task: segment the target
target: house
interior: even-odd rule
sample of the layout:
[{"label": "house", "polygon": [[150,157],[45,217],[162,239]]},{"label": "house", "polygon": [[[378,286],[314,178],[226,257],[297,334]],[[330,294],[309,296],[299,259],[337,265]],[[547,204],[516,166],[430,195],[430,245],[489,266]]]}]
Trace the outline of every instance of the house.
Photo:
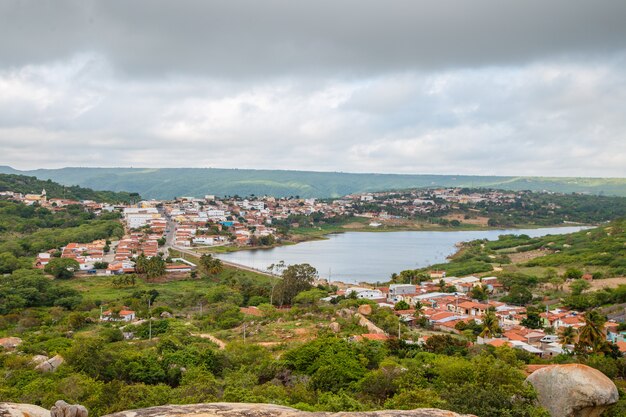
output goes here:
[{"label": "house", "polygon": [[51,258],[51,254],[46,252],[42,253],[39,253],[36,259],[34,267],[38,269],[42,269],[50,262]]},{"label": "house", "polygon": [[416,295],[417,286],[412,284],[391,284],[389,287],[388,300],[391,302],[398,302],[402,300],[404,295],[410,295],[408,294]]},{"label": "house", "polygon": [[356,297],[360,299],[380,299],[384,297],[384,294],[380,290],[376,289],[372,289],[357,287],[351,287],[346,289],[345,294],[346,296],[350,296],[351,293],[356,293]]},{"label": "house", "polygon": [[135,311],[131,310],[127,307],[123,307],[116,315],[112,310],[108,310],[101,313],[100,320],[103,321],[123,321],[130,322],[136,319],[136,315]]}]

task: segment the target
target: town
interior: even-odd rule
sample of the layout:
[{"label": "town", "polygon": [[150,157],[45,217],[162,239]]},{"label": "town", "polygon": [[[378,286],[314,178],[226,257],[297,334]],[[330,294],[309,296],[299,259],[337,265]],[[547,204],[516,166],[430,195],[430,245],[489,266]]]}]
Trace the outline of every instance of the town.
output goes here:
[{"label": "town", "polygon": [[[508,193],[495,191],[473,192],[457,189],[415,190],[408,193],[369,193],[325,201],[310,199],[261,197],[238,198],[218,198],[209,194],[203,198],[181,197],[173,201],[141,201],[131,205],[112,205],[54,198],[48,199],[45,190],[38,194],[22,194],[6,191],[1,193],[3,197],[29,205],[33,204],[55,210],[74,205],[96,214],[104,212],[119,212],[124,225],[125,235],[117,241],[99,240],[87,243],[72,242],[59,249],[53,248],[37,256],[34,266],[43,270],[54,256],[77,261],[77,275],[113,275],[136,274],[137,257],[166,259],[164,272],[169,275],[186,276],[197,270],[196,262],[184,259],[184,253],[201,256],[204,248],[225,246],[239,248],[273,245],[288,237],[283,226],[297,227],[301,225],[289,223],[289,219],[330,221],[335,218],[357,217],[366,218],[368,227],[377,228],[385,221],[422,214],[447,212],[459,204],[486,204],[499,205],[514,204],[525,193]],[[488,275],[456,277],[446,276],[445,271],[429,271],[427,279],[417,284],[405,283],[379,287],[364,283],[358,287],[342,282],[318,279],[315,285],[328,285],[337,290],[324,299],[329,302],[338,297],[349,297],[368,300],[383,308],[389,308],[410,329],[426,329],[432,332],[462,335],[481,329],[474,343],[495,346],[507,345],[541,357],[552,357],[574,349],[575,338],[571,336],[563,341],[558,334],[564,332],[573,335],[586,324],[582,312],[561,307],[533,313],[530,317],[525,306],[497,301],[508,293],[497,277]],[[626,352],[626,342],[618,322],[606,322],[603,333],[607,341],[614,343],[621,352]],[[382,340],[396,336],[369,323],[374,332],[355,336]],[[494,329],[482,332],[486,314],[497,323]],[[138,320],[134,311],[128,309],[118,317],[125,321]],[[475,299],[471,296],[477,289],[491,301]],[[257,314],[254,307],[241,307],[243,312]],[[429,338],[425,334],[412,342],[423,343]],[[592,281],[592,274],[585,274],[582,279]],[[110,311],[103,319],[111,320]],[[553,204],[547,208],[554,210]]]}]

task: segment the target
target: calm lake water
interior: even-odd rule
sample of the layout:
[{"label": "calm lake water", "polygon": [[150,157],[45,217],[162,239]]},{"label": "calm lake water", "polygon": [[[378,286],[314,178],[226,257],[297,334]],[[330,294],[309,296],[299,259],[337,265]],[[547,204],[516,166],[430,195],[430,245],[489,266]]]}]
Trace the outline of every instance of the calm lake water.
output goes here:
[{"label": "calm lake water", "polygon": [[485,238],[495,241],[501,234],[526,234],[532,237],[537,237],[552,234],[563,234],[578,231],[583,227],[558,227],[554,228],[475,231],[455,231],[443,232],[439,231],[375,232],[349,232],[330,235],[328,240],[320,240],[263,250],[250,250],[217,255],[224,260],[244,265],[257,269],[264,270],[270,265],[282,260],[287,264],[308,263],[318,269],[320,277],[347,283],[387,281],[393,272],[424,267],[432,264],[445,262],[447,257],[456,252],[456,243]]}]

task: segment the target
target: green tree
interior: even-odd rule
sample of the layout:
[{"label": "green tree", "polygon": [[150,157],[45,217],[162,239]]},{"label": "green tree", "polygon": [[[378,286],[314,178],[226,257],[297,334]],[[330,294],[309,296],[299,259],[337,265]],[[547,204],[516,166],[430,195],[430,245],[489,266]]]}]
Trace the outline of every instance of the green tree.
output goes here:
[{"label": "green tree", "polygon": [[581,295],[584,291],[590,288],[591,288],[591,284],[587,281],[582,279],[575,279],[570,285],[571,295],[576,296]]},{"label": "green tree", "polygon": [[310,289],[318,274],[317,270],[309,264],[303,263],[305,264],[297,264],[288,266],[282,273],[282,279],[277,290],[280,295],[280,300],[281,304],[291,304],[295,296],[302,291]]},{"label": "green tree", "polygon": [[410,305],[406,302],[403,299],[395,304],[394,309],[397,311],[402,310],[406,310],[410,309]]},{"label": "green tree", "polygon": [[597,310],[590,310],[583,315],[585,325],[579,329],[579,340],[576,346],[576,352],[587,353],[589,352],[603,354],[607,349],[607,344],[603,332],[603,327],[606,322],[606,317]]},{"label": "green tree", "polygon": [[568,268],[564,274],[565,279],[578,279],[582,278],[583,274],[583,272],[579,269],[571,267],[572,268]]},{"label": "green tree", "polygon": [[52,275],[58,279],[68,279],[74,276],[74,273],[80,269],[80,265],[76,260],[68,258],[52,258],[49,262],[44,268],[45,272]]},{"label": "green tree", "polygon": [[576,339],[576,331],[573,327],[569,326],[567,326],[562,328],[559,334],[559,336],[560,340],[563,345],[569,345],[574,343]]},{"label": "green tree", "polygon": [[499,325],[498,319],[496,315],[494,310],[490,307],[485,313],[482,319],[483,325],[483,329],[479,335],[484,338],[489,338],[494,337],[502,333],[502,331]]},{"label": "green tree", "polygon": [[205,274],[214,276],[219,274],[223,269],[223,264],[221,260],[212,256],[211,254],[205,254],[200,257],[199,264],[200,268]]},{"label": "green tree", "polygon": [[528,306],[526,310],[526,317],[520,322],[524,326],[533,329],[538,329],[543,328],[543,324],[540,315],[540,310],[537,308],[532,306]]}]

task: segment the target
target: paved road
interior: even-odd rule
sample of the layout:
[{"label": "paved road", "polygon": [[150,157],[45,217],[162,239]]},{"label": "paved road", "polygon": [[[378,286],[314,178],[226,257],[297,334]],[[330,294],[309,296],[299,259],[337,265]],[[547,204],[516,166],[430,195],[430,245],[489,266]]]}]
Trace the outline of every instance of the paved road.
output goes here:
[{"label": "paved road", "polygon": [[[231,267],[252,272],[272,277],[280,278],[280,276],[274,275],[266,271],[255,269],[244,265],[222,260],[221,260],[223,264]],[[202,256],[201,254],[192,250],[192,249],[175,246],[172,246],[172,249],[191,256],[196,257]]]}]

